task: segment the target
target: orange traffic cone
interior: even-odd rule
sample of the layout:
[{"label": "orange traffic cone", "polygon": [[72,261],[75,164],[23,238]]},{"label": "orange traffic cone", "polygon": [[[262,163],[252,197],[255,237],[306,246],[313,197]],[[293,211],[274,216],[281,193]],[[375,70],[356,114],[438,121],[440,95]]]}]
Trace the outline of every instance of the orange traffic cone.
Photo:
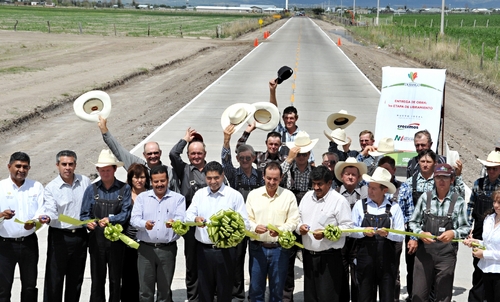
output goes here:
[{"label": "orange traffic cone", "polygon": [[338,40],[337,45],[340,46],[342,45],[341,40],[339,37]]},{"label": "orange traffic cone", "polygon": [[265,39],[267,39],[267,31],[263,33],[264,40]]},{"label": "orange traffic cone", "polygon": [[254,47],[257,47],[259,43],[257,37],[254,41]]}]

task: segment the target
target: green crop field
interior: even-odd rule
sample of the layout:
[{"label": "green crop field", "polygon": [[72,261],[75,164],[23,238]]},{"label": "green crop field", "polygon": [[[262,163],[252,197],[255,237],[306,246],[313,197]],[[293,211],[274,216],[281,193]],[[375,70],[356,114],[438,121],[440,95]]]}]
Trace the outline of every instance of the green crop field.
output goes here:
[{"label": "green crop field", "polygon": [[271,22],[269,15],[247,14],[203,13],[180,11],[170,11],[127,9],[102,9],[33,7],[25,6],[12,6],[2,5],[0,9],[0,30],[14,30],[17,21],[16,31],[27,31],[48,32],[50,27],[50,33],[70,33],[79,34],[81,29],[83,34],[102,35],[112,35],[123,36],[148,36],[148,27],[150,36],[190,36],[197,37],[206,36],[213,37],[216,33],[216,27],[220,26],[222,28],[239,23],[248,24],[258,28],[258,19],[263,18],[265,23]]},{"label": "green crop field", "polygon": [[[490,59],[494,58],[496,53],[496,47],[500,45],[500,14],[485,15],[481,14],[449,14],[445,16],[445,26],[444,30],[446,38],[451,38],[457,42],[460,38],[461,45],[468,48],[470,43],[471,53],[480,54],[482,46],[484,42],[484,57]],[[393,24],[400,35],[407,36],[416,36],[421,37],[425,36],[435,38],[440,31],[441,18],[440,14],[410,14],[410,15],[393,16]]]}]

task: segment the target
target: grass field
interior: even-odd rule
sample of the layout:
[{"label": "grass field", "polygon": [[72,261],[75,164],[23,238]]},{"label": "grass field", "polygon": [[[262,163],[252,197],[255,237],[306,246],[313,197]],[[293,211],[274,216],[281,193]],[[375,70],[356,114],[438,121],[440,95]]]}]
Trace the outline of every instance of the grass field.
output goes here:
[{"label": "grass field", "polygon": [[202,13],[179,11],[161,11],[130,9],[98,9],[31,7],[27,6],[10,6],[2,5],[0,9],[0,30],[13,30],[16,23],[18,31],[28,31],[49,32],[48,20],[50,22],[50,33],[69,33],[80,34],[80,26],[83,34],[111,36],[111,35],[124,36],[148,36],[148,27],[150,36],[177,36],[216,37],[216,27],[220,28],[221,37],[235,36],[251,29],[259,28],[258,20],[263,19],[265,25],[273,21],[270,15],[246,14],[230,14]]}]

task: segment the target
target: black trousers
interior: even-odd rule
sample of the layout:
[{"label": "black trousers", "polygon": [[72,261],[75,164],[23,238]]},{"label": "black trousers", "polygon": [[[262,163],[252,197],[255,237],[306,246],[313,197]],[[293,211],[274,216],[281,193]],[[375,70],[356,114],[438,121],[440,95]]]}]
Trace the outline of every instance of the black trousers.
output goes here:
[{"label": "black trousers", "polygon": [[186,270],[186,278],[185,278],[187,297],[188,301],[199,301],[198,284],[197,246],[197,242],[198,242],[195,238],[195,229],[197,229],[193,227],[183,236],[184,242],[184,250]]},{"label": "black trousers", "polygon": [[[81,228],[73,231],[49,227],[48,236],[47,258],[46,265],[44,289],[44,296],[43,300],[46,302],[79,301],[84,277],[85,266],[87,257],[88,236],[87,229]],[[64,291],[64,301],[63,298],[63,289]]]},{"label": "black trousers", "polygon": [[343,275],[343,265],[338,261],[341,257],[341,253],[340,249],[333,249],[317,253],[306,250],[303,250],[304,282],[304,301],[311,302],[336,302],[340,301],[340,296],[341,288],[347,285],[342,283]]},{"label": "black trousers", "polygon": [[294,271],[296,255],[299,249],[295,244],[293,247],[289,249],[290,257],[289,256],[288,267],[288,271],[287,276],[285,282],[283,293],[283,302],[293,302],[293,294],[295,286],[295,281],[294,283],[295,275],[295,269]]},{"label": "black trousers", "polygon": [[15,267],[17,263],[19,266],[21,285],[21,302],[28,302],[37,301],[38,291],[36,287],[37,277],[37,266],[39,257],[38,242],[36,234],[25,237],[23,241],[11,241],[0,237],[0,302],[10,302],[12,285],[14,280]]},{"label": "black trousers", "polygon": [[399,302],[400,300],[399,299],[401,287],[400,276],[400,270],[399,270],[402,251],[402,246],[405,242],[396,242],[395,245],[396,253],[395,258],[396,256],[396,261],[395,265],[397,269],[396,276],[395,285],[394,298],[394,302]]},{"label": "black trousers", "polygon": [[138,250],[130,247],[126,246],[124,250],[124,255],[122,275],[121,290],[121,302],[135,302],[139,301],[139,288],[138,265]]},{"label": "black trousers", "polygon": [[105,291],[106,277],[107,271],[109,268],[109,302],[120,302],[121,281],[125,244],[120,240],[112,242],[107,239],[99,237],[94,233],[91,233],[89,237],[89,248],[91,267],[91,289],[90,302],[106,302]]},{"label": "black trousers", "polygon": [[[405,258],[407,273],[406,280],[407,292],[409,297],[412,297],[413,287],[413,276],[415,257],[416,253],[410,254],[408,252],[408,243],[410,239],[410,237],[409,236],[405,236],[405,242],[404,240],[405,248]],[[419,244],[421,243],[420,241]]]},{"label": "black trousers", "polygon": [[485,294],[485,300],[488,302],[496,302],[500,301],[500,273],[484,273],[483,275]]},{"label": "black trousers", "polygon": [[245,258],[248,242],[248,237],[245,237],[240,244],[235,247],[236,251],[235,274],[235,278],[232,293],[233,301],[245,301],[244,271]]},{"label": "black trousers", "polygon": [[[347,237],[344,246],[341,250],[343,270],[342,275],[342,283],[343,285],[341,289],[340,300],[342,302],[350,302],[348,301],[357,302],[358,300],[358,286],[354,261],[356,258],[356,253],[357,249],[356,244],[356,239],[354,238]],[[350,282],[350,289],[349,286],[349,280]],[[350,274],[350,280],[348,279]]]},{"label": "black trousers", "polygon": [[[457,259],[458,245],[450,243],[437,242],[429,244],[424,244],[420,239],[415,258],[413,291],[412,298],[413,302],[435,301],[450,302],[452,297],[454,275]],[[431,295],[431,290],[435,293]]]},{"label": "black trousers", "polygon": [[382,243],[372,240],[375,242],[362,242],[366,239],[358,240],[357,260],[356,271],[359,287],[358,300],[361,302],[371,302],[377,300],[377,287],[380,301],[394,301],[394,289],[397,269],[395,265],[395,249],[394,244],[387,239],[382,239],[386,241],[381,248]]},{"label": "black trousers", "polygon": [[230,302],[232,299],[232,291],[233,287],[236,257],[236,248],[230,248],[218,249],[198,242],[197,252],[198,262],[198,282],[199,302],[213,302],[216,294],[217,296],[217,302]]},{"label": "black trousers", "polygon": [[482,271],[477,265],[480,259],[478,258],[473,258],[473,264],[474,270],[472,276],[472,285],[473,285],[469,292],[468,301],[471,302],[483,302],[485,299],[485,291],[483,279],[483,273]]}]

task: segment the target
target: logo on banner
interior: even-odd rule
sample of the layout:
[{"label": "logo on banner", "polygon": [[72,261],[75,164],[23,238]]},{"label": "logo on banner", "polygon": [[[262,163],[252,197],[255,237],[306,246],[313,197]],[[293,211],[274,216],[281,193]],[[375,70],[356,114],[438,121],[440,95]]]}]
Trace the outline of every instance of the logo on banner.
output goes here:
[{"label": "logo on banner", "polygon": [[394,141],[407,142],[412,142],[414,140],[413,137],[411,137],[395,135]]},{"label": "logo on banner", "polygon": [[414,81],[417,77],[417,72],[410,72],[408,75],[408,76],[413,83]]},{"label": "logo on banner", "polygon": [[411,123],[407,125],[397,125],[397,130],[404,130],[409,129],[418,130],[420,125],[419,123]]}]

